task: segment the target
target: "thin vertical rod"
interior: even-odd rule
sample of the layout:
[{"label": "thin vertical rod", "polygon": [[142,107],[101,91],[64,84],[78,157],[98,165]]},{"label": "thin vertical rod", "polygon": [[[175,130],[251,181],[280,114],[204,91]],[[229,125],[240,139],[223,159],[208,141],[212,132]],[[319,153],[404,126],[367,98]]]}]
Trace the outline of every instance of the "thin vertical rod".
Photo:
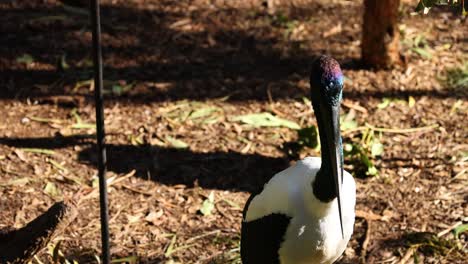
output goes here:
[{"label": "thin vertical rod", "polygon": [[100,205],[101,234],[102,250],[102,260],[104,264],[110,264],[110,254],[108,217],[108,204],[106,178],[106,162],[107,164],[105,141],[104,116],[103,105],[103,83],[102,60],[101,39],[100,16],[100,9],[99,0],[90,0],[90,4],[92,25],[92,38],[93,50],[94,72],[95,96],[96,120],[97,147],[98,153],[98,171],[99,183]]}]

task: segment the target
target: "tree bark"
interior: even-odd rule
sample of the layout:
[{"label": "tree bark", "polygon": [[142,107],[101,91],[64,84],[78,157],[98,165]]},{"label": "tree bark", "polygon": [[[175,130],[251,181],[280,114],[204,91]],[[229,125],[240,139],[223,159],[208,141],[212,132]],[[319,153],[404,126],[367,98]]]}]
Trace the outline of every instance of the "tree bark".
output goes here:
[{"label": "tree bark", "polygon": [[363,36],[361,46],[361,53],[363,62],[368,66],[379,69],[388,69],[400,64],[402,61],[400,55],[400,42],[398,24],[398,11],[400,3],[400,0],[365,0],[364,5],[365,9],[363,23]]},{"label": "tree bark", "polygon": [[64,202],[58,202],[51,207],[44,213],[20,229],[4,229],[0,230],[0,263],[8,263],[15,264],[26,263],[41,249],[46,246],[57,226],[64,218],[68,209]]}]

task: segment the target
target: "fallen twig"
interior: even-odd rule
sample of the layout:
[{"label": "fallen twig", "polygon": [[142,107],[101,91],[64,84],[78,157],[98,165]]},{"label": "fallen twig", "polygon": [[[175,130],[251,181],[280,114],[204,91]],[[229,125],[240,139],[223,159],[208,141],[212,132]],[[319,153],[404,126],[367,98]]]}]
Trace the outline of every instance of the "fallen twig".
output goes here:
[{"label": "fallen twig", "polygon": [[[116,179],[115,178],[111,178],[107,180],[108,187],[109,186],[114,185],[124,180],[133,176],[134,176],[134,175],[136,171],[134,170],[131,171],[125,175]],[[114,179],[116,180],[113,180]]]},{"label": "fallen twig", "polygon": [[269,104],[270,111],[271,111],[278,116],[283,117],[287,116],[286,115],[280,111],[275,108],[274,105],[275,104],[273,100],[273,98],[271,92],[271,87],[269,84],[267,88],[267,93]]},{"label": "fallen twig", "polygon": [[366,122],[365,126],[373,130],[378,132],[389,133],[403,133],[401,134],[408,133],[413,133],[417,132],[428,131],[439,127],[439,125],[437,124],[430,125],[428,126],[413,128],[400,129],[388,128],[381,128],[373,126],[367,123]]},{"label": "fallen twig", "polygon": [[[78,205],[82,203],[84,201],[90,199],[95,198],[99,196],[99,191],[97,188],[85,187],[79,191],[73,196],[76,197],[72,200],[76,200]],[[107,182],[107,187],[109,187],[118,183],[128,178],[133,176],[135,174],[135,170],[132,170],[132,171],[125,175],[116,179],[115,180],[116,176],[107,179],[106,184]],[[83,193],[87,193],[84,196]]]},{"label": "fallen twig", "polygon": [[368,113],[367,109],[363,107],[358,104],[354,104],[350,102],[342,101],[342,105],[348,108],[353,109],[359,112],[366,114],[368,114]]},{"label": "fallen twig", "polygon": [[463,222],[461,221],[459,221],[454,224],[450,226],[444,230],[438,233],[437,232],[437,237],[441,237],[449,233],[450,231],[463,224]]},{"label": "fallen twig", "polygon": [[377,132],[387,133],[404,134],[422,132],[426,132],[434,129],[439,127],[439,125],[435,124],[428,126],[412,128],[401,128],[403,129],[395,128],[386,128],[376,127],[370,124],[366,123],[365,126],[362,126],[345,130],[341,132],[344,136],[350,134],[354,132],[364,131],[369,129],[374,131]]},{"label": "fallen twig", "polygon": [[413,255],[417,248],[418,247],[413,246],[411,247],[407,250],[405,254],[398,264],[406,264]]},{"label": "fallen twig", "polygon": [[362,218],[368,221],[388,221],[388,218],[384,216],[379,215],[372,212],[368,212],[360,210],[356,210],[356,212],[355,214],[357,218]]},{"label": "fallen twig", "polygon": [[190,244],[190,243],[202,238],[216,234],[217,235],[218,235],[222,232],[219,230],[216,230],[208,232],[207,233],[190,238],[185,241],[186,244]]},{"label": "fallen twig", "polygon": [[57,119],[44,118],[40,117],[39,117],[29,116],[28,118],[33,121],[44,123],[48,123],[61,124],[65,121]]},{"label": "fallen twig", "polygon": [[123,188],[131,191],[135,193],[141,194],[149,196],[153,196],[155,193],[156,192],[152,192],[140,190],[124,184],[121,184],[123,185],[119,185]]},{"label": "fallen twig", "polygon": [[362,246],[360,256],[360,262],[363,264],[367,263],[366,262],[366,258],[368,245],[370,240],[372,224],[372,220],[366,220],[367,224],[367,230],[366,228],[365,238],[362,244]]}]

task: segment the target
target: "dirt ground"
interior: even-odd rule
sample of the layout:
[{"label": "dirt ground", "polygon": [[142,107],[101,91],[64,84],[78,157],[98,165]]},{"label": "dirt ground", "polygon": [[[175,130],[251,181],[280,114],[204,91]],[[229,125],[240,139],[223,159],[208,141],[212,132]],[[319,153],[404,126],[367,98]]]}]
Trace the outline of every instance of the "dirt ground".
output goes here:
[{"label": "dirt ground", "polygon": [[[383,152],[373,159],[379,175],[367,177],[356,171],[358,216],[353,237],[340,263],[467,263],[467,232],[454,233],[467,219],[467,177],[468,129],[467,122],[468,22],[449,10],[435,10],[426,16],[411,15],[413,4],[405,2],[401,9],[402,54],[407,62],[405,67],[389,71],[374,71],[363,68],[359,62],[361,33],[362,1],[294,1],[268,9],[256,0],[210,1],[136,0],[128,1],[103,1],[102,11],[106,96],[105,108],[108,152],[111,248],[112,257],[118,262],[159,263],[239,263],[239,238],[242,207],[250,192],[298,158],[319,154],[315,148],[305,148],[292,154],[284,147],[299,140],[297,131],[286,127],[255,127],[237,120],[239,115],[267,112],[306,127],[316,123],[309,101],[308,75],[310,62],[319,54],[328,53],[341,62],[346,77],[342,113],[357,126],[343,130],[343,143],[358,141],[370,127],[383,146]],[[59,228],[48,249],[41,250],[31,263],[51,263],[53,248],[59,248],[62,258],[81,263],[95,263],[100,251],[99,211],[96,181],[96,155],[93,124],[94,112],[91,61],[91,36],[88,18],[82,9],[65,6],[54,0],[1,2],[0,23],[0,227],[19,227],[43,212],[56,201],[64,199],[74,205],[68,222]],[[347,170],[354,169],[347,158]]]}]

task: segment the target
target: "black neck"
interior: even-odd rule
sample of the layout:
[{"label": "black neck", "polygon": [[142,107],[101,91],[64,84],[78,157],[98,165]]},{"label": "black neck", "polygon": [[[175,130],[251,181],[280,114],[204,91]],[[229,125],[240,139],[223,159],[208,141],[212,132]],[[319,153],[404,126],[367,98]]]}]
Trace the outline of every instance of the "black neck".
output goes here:
[{"label": "black neck", "polygon": [[327,137],[330,137],[334,135],[327,135],[324,128],[326,122],[330,122],[330,120],[324,120],[324,119],[320,111],[319,107],[314,107],[314,111],[316,116],[319,132],[321,148],[321,167],[318,172],[312,185],[313,193],[317,199],[323,202],[329,202],[338,196],[337,195],[333,181],[330,180],[332,173],[333,168],[332,167],[331,160],[328,143]]}]

